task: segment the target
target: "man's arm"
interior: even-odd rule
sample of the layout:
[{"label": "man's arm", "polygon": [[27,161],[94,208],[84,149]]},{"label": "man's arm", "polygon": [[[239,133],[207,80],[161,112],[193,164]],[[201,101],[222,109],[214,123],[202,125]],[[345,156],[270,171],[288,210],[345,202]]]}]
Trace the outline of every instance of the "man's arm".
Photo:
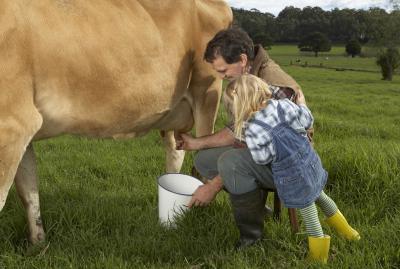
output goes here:
[{"label": "man's arm", "polygon": [[207,183],[197,188],[195,192],[194,192],[191,200],[188,205],[189,209],[190,208],[194,206],[206,206],[214,200],[217,194],[221,191],[223,187],[223,183],[222,179],[218,174],[216,177],[211,180],[208,180]]},{"label": "man's arm", "polygon": [[311,112],[307,106],[303,92],[300,90],[297,94],[296,98],[296,102],[298,106],[297,115],[300,122],[304,127],[306,129],[310,129],[308,128],[312,127],[314,119]]},{"label": "man's arm", "polygon": [[[176,138],[176,148],[179,150],[197,150],[209,148],[221,147],[225,146],[234,145],[235,139],[233,132],[227,127],[226,127],[219,131],[214,134],[202,137],[196,138],[188,134],[177,134],[175,138]],[[209,180],[203,185],[197,188],[193,195],[191,200],[188,205],[188,207],[199,206],[205,206],[214,200],[216,195],[220,192],[223,187],[223,182],[221,177],[218,175],[211,180]]]},{"label": "man's arm", "polygon": [[221,147],[226,146],[233,145],[235,140],[234,135],[230,129],[226,127],[219,131],[213,134],[201,137],[196,138],[188,134],[180,134],[176,135],[176,149],[181,150],[199,150],[209,148]]}]

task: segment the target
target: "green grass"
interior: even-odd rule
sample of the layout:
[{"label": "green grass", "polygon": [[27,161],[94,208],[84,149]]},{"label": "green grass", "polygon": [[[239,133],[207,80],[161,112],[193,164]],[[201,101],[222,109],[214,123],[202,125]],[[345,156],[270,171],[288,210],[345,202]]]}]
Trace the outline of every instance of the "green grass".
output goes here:
[{"label": "green grass", "polygon": [[[372,56],[366,57],[360,57],[358,56],[353,58],[346,55],[344,46],[333,46],[330,52],[321,52],[318,57],[315,57],[313,52],[300,52],[296,46],[292,45],[274,45],[268,52],[275,61],[282,65],[304,65],[307,63],[308,66],[318,66],[328,68],[341,68],[363,70],[370,72],[380,72],[380,67],[376,63],[376,58]],[[366,55],[376,55],[376,49],[364,47],[362,53]]]},{"label": "green grass", "polygon": [[[23,209],[14,188],[10,192],[6,206],[0,214],[0,268],[244,268],[320,268],[320,265],[308,265],[304,260],[307,251],[306,234],[291,234],[286,212],[281,222],[265,221],[265,238],[261,245],[242,252],[235,252],[231,249],[238,235],[233,222],[226,193],[221,193],[213,204],[207,208],[195,208],[179,220],[177,229],[169,230],[159,226],[157,218],[157,189],[156,178],[164,172],[164,155],[158,133],[153,131],[148,136],[133,140],[118,141],[75,138],[67,136],[35,143],[38,160],[42,214],[49,244],[47,250],[28,256],[26,239],[27,227]],[[315,145],[330,176],[326,191],[337,203],[350,222],[360,233],[363,239],[359,242],[348,242],[340,238],[323,223],[324,231],[332,237],[329,263],[325,268],[400,268],[400,221],[398,205],[400,200],[400,76],[395,76],[393,82],[381,81],[379,73],[352,72],[348,71],[340,72],[326,69],[285,66],[285,70],[289,73],[302,85],[309,105],[315,116]],[[184,163],[183,172],[189,173],[194,156],[190,153]],[[223,127],[224,116],[221,110],[216,128]]]}]

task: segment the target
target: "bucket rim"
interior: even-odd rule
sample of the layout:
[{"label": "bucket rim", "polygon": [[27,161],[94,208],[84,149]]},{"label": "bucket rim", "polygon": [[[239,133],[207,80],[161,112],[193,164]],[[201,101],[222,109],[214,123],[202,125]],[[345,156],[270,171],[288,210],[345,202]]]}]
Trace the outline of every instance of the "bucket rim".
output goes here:
[{"label": "bucket rim", "polygon": [[190,177],[198,181],[203,185],[205,184],[200,180],[195,177],[185,174],[179,173],[166,173],[164,174],[163,174],[158,177],[157,178],[157,185],[164,189],[165,190],[166,190],[172,193],[180,195],[188,196],[192,196],[192,194],[185,194],[176,192],[168,189],[163,186],[159,183],[159,179],[164,176],[169,175],[182,175]]}]

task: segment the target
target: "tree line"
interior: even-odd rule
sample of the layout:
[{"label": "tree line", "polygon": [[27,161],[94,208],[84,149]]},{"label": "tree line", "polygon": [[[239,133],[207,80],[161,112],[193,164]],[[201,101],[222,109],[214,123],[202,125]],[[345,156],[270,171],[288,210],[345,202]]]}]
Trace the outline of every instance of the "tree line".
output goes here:
[{"label": "tree line", "polygon": [[331,42],[345,44],[347,53],[353,57],[361,52],[361,46],[365,45],[378,47],[381,50],[377,56],[377,64],[381,66],[383,79],[391,80],[393,72],[400,65],[400,57],[396,46],[400,45],[400,1],[392,0],[391,3],[394,10],[390,12],[380,8],[370,8],[369,10],[341,9],[336,8],[330,11],[326,11],[319,7],[306,7],[302,9],[291,6],[284,8],[276,17],[270,13],[263,13],[256,9],[247,10],[232,8],[234,15],[234,24],[244,29],[255,42],[267,47],[275,43],[296,43],[301,51],[313,51],[317,57],[319,51],[329,51],[331,48]]},{"label": "tree line", "polygon": [[334,9],[330,11],[326,11],[318,7],[306,7],[302,9],[290,6],[283,9],[276,18],[273,14],[267,13],[263,13],[256,9],[246,10],[233,8],[235,24],[247,31],[254,40],[264,44],[270,44],[274,42],[287,43],[299,43],[304,36],[313,32],[319,32],[325,35],[334,43],[345,43],[352,39],[356,39],[362,44],[376,44],[388,46],[392,43],[399,43],[400,39],[400,10],[395,10],[389,13],[385,10],[380,8],[372,8],[368,10],[342,9]]}]

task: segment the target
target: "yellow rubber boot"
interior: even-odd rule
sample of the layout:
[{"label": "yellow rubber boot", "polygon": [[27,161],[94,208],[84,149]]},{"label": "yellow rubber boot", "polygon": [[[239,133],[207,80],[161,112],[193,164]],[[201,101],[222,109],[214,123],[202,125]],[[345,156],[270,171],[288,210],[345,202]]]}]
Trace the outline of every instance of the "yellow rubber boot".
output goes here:
[{"label": "yellow rubber boot", "polygon": [[358,232],[350,226],[345,218],[339,210],[334,214],[334,215],[326,219],[327,224],[331,227],[335,229],[341,236],[349,240],[360,240],[360,236]]},{"label": "yellow rubber boot", "polygon": [[326,264],[328,259],[329,252],[330,246],[330,236],[325,235],[324,237],[308,237],[309,251],[309,253],[307,259],[309,261],[315,261],[320,262]]}]

